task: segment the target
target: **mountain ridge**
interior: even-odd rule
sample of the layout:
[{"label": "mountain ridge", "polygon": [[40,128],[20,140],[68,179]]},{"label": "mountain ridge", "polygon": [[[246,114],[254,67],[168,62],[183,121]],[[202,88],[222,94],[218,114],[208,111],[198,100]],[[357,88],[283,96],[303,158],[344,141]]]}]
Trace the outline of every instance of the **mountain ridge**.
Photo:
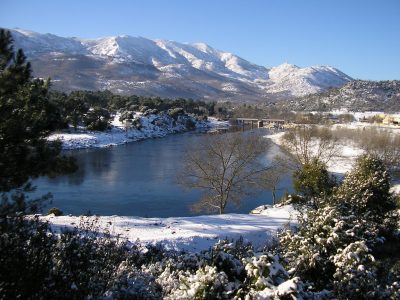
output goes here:
[{"label": "mountain ridge", "polygon": [[397,114],[400,110],[400,80],[373,81],[363,80],[354,80],[341,87],[333,88],[321,93],[309,95],[280,103],[280,107],[285,110],[304,111],[324,111],[326,112],[338,110],[346,111],[383,111]]},{"label": "mountain ridge", "polygon": [[195,43],[191,44],[159,39],[150,39],[125,35],[87,39],[61,37],[51,34],[42,34],[22,29],[10,29],[17,48],[22,48],[32,63],[35,77],[52,77],[54,88],[66,91],[76,89],[99,90],[108,89],[116,93],[169,97],[182,97],[249,102],[259,102],[280,99],[288,99],[324,91],[330,88],[342,86],[354,79],[335,68],[328,66],[316,66],[303,68],[285,63],[276,67],[269,68],[252,63],[232,53],[219,50],[204,43]]}]

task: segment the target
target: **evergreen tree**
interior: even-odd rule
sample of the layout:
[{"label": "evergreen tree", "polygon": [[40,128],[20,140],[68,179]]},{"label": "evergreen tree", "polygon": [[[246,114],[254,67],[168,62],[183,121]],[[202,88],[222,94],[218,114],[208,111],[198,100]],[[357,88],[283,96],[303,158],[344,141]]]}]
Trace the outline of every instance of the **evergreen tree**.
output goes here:
[{"label": "evergreen tree", "polygon": [[307,203],[311,204],[313,207],[317,208],[319,204],[317,200],[319,197],[323,197],[331,194],[333,187],[336,185],[335,178],[329,174],[327,170],[326,165],[317,159],[313,158],[310,162],[305,163],[297,170],[293,174],[293,184],[295,191],[303,195]]},{"label": "evergreen tree", "polygon": [[393,235],[397,220],[396,209],[393,198],[389,191],[390,186],[387,171],[381,160],[370,156],[362,156],[358,160],[353,170],[347,174],[341,186],[333,190],[330,196],[320,199],[320,207],[315,210],[309,210],[299,218],[299,229],[295,232],[288,230],[280,235],[280,247],[290,266],[294,271],[293,276],[298,276],[316,289],[331,289],[338,299],[370,299],[389,298],[399,292],[388,278],[396,278],[395,275],[380,278],[377,274],[378,265],[372,254],[379,253],[379,249],[386,244],[384,236],[389,237]]},{"label": "evergreen tree", "polygon": [[32,178],[42,175],[52,175],[74,169],[73,161],[64,157],[60,157],[61,144],[57,142],[48,142],[45,138],[51,130],[57,127],[57,114],[55,106],[50,102],[48,94],[49,82],[32,78],[30,65],[21,49],[15,53],[13,47],[13,41],[9,31],[0,29],[0,154],[0,192],[7,192],[13,189],[22,188]]},{"label": "evergreen tree", "polygon": [[363,155],[358,159],[356,164],[352,171],[347,175],[343,183],[338,189],[335,194],[335,202],[340,206],[342,211],[351,211],[361,219],[367,219],[379,225],[382,230],[387,231],[391,231],[396,225],[397,220],[395,214],[396,204],[394,196],[390,192],[390,177],[387,169],[382,160],[372,155]]}]

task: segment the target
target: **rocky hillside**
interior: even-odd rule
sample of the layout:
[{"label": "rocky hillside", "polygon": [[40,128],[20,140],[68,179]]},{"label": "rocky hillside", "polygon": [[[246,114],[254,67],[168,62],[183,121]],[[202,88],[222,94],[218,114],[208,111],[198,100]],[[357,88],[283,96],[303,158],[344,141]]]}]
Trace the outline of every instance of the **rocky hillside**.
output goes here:
[{"label": "rocky hillside", "polygon": [[390,81],[367,81],[357,80],[348,83],[342,87],[329,89],[326,92],[305,96],[298,99],[280,103],[279,105],[289,110],[320,111],[329,111],[341,109],[346,109],[350,111],[375,111],[400,112],[400,81],[396,80]]},{"label": "rocky hillside", "polygon": [[103,90],[107,89],[120,94],[134,94],[147,96],[180,97],[199,99],[224,100],[243,102],[266,102],[279,99],[292,99],[299,96],[320,92],[332,87],[340,87],[353,79],[333,67],[319,66],[302,68],[289,64],[284,64],[271,68],[257,65],[228,52],[221,51],[202,43],[188,44],[165,40],[153,40],[141,37],[121,36],[107,37],[96,39],[65,38],[50,34],[42,34],[20,29],[11,30],[17,47],[23,49],[32,63],[35,77],[51,77],[53,81],[53,88],[64,91],[77,90]]}]

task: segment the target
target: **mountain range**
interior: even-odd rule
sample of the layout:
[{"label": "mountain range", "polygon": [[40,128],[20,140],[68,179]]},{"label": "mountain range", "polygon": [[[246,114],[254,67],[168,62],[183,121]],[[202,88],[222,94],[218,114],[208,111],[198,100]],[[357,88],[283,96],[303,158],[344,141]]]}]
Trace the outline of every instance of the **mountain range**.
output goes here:
[{"label": "mountain range", "polygon": [[208,100],[241,102],[266,102],[292,98],[323,92],[333,87],[341,87],[354,79],[335,68],[328,66],[317,66],[301,68],[295,65],[285,63],[278,66],[269,68],[252,63],[234,54],[218,50],[203,43],[188,44],[165,40],[154,40],[141,37],[117,36],[93,39],[67,38],[49,34],[43,34],[21,29],[11,29],[16,48],[22,48],[32,64],[35,77],[52,78],[53,88],[64,91],[79,90],[109,90],[116,93],[166,97],[174,98],[179,97]]},{"label": "mountain range", "polygon": [[400,113],[400,80],[378,81],[354,80],[341,87],[330,89],[324,92],[279,102],[278,105],[281,109],[299,111],[330,111],[337,110],[360,111],[383,111],[391,113]]}]

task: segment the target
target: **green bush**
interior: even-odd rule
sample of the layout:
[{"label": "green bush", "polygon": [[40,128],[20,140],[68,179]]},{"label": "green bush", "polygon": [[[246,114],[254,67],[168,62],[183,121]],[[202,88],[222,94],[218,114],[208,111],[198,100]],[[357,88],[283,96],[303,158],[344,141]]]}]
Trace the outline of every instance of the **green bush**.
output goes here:
[{"label": "green bush", "polygon": [[62,216],[63,214],[63,212],[59,209],[55,207],[53,207],[48,210],[48,215],[53,214],[56,216]]}]

